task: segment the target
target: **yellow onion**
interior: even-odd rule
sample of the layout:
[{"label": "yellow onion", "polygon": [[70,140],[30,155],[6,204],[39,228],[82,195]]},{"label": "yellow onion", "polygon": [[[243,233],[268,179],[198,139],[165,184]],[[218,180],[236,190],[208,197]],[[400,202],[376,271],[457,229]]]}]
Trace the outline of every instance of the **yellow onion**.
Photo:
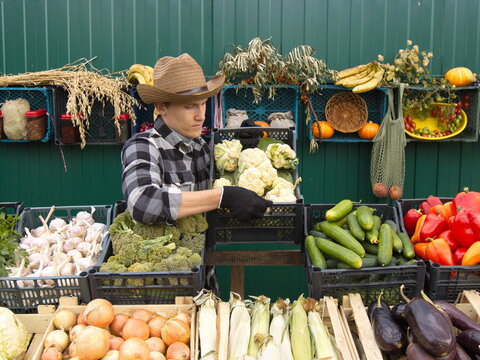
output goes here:
[{"label": "yellow onion", "polygon": [[60,329],[65,331],[69,331],[75,326],[77,319],[77,315],[71,311],[66,309],[60,309],[55,315],[53,321],[55,328]]},{"label": "yellow onion", "polygon": [[181,342],[174,342],[168,347],[166,357],[167,360],[186,360],[190,359],[190,349],[185,343]]},{"label": "yellow onion", "polygon": [[62,353],[55,347],[49,347],[44,350],[41,357],[41,360],[62,360]]},{"label": "yellow onion", "polygon": [[76,351],[77,355],[83,360],[97,360],[103,357],[108,352],[109,348],[110,333],[106,330],[93,326],[88,326],[79,334],[75,341],[76,343]]},{"label": "yellow onion", "polygon": [[62,330],[55,330],[49,333],[48,333],[44,341],[44,347],[47,348],[52,347],[56,347],[62,352],[65,350],[68,345],[69,341],[69,338],[66,332]]},{"label": "yellow onion", "polygon": [[119,349],[124,342],[124,340],[120,337],[112,336],[109,341],[109,348],[112,350],[119,350]]},{"label": "yellow onion", "polygon": [[161,353],[157,351],[151,351],[150,354],[150,360],[166,360],[165,356]]},{"label": "yellow onion", "polygon": [[114,316],[114,310],[112,304],[108,301],[104,299],[94,299],[88,303],[85,309],[83,314],[85,321],[89,324],[100,328],[104,328],[112,323]]},{"label": "yellow onion", "polygon": [[164,342],[161,338],[157,337],[150,337],[150,338],[146,340],[146,342],[149,347],[150,351],[155,351],[165,354],[166,348],[166,346]]},{"label": "yellow onion", "polygon": [[168,320],[163,327],[161,332],[161,336],[166,345],[169,346],[175,342],[189,343],[190,337],[190,326],[183,321],[178,319],[173,318]]},{"label": "yellow onion", "polygon": [[86,327],[86,325],[81,324],[79,325],[75,325],[69,332],[69,337],[70,341],[74,341],[78,336],[82,330],[83,331]]},{"label": "yellow onion", "polygon": [[140,338],[134,337],[128,339],[124,342],[120,348],[119,353],[119,360],[150,360],[150,351],[145,341]]},{"label": "yellow onion", "polygon": [[107,353],[101,360],[118,360],[119,356],[119,351],[117,350],[109,350]]},{"label": "yellow onion", "polygon": [[149,338],[149,329],[147,324],[142,320],[133,318],[129,318],[123,327],[122,332],[122,339],[126,340],[133,337],[137,337],[145,340]]},{"label": "yellow onion", "polygon": [[133,312],[131,317],[134,318],[136,318],[142,320],[147,323],[152,319],[153,315],[153,314],[151,311],[143,309],[138,309]]},{"label": "yellow onion", "polygon": [[113,320],[109,327],[111,334],[117,336],[122,336],[122,331],[123,327],[127,321],[130,317],[129,315],[122,313],[120,313],[115,315]]},{"label": "yellow onion", "polygon": [[150,332],[150,336],[155,337],[160,337],[161,335],[161,330],[166,322],[167,318],[163,316],[159,315],[155,315],[148,323],[148,325]]}]

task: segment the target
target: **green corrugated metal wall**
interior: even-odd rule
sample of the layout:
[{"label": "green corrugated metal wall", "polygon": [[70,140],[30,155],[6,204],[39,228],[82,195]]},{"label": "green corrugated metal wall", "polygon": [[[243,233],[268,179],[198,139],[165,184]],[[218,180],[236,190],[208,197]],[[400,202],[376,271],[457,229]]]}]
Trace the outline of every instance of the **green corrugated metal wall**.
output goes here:
[{"label": "green corrugated metal wall", "polygon": [[[254,36],[270,37],[281,52],[286,53],[296,45],[307,44],[317,49],[317,56],[326,60],[330,68],[339,69],[370,61],[382,53],[389,62],[409,38],[421,48],[435,52],[431,73],[440,74],[451,66],[468,66],[476,72],[480,71],[480,2],[475,0],[132,0],[0,0],[0,73],[16,73],[54,68],[77,59],[97,57],[95,67],[117,71],[127,68],[133,63],[153,64],[158,57],[188,52],[201,63],[207,74],[214,74],[218,62],[226,51],[232,51],[232,44],[246,45]],[[23,201],[29,206],[64,205],[112,203],[121,197],[120,178],[119,146],[87,146],[85,150],[67,146],[60,148],[52,144],[2,144],[0,148],[0,201]],[[310,154],[303,124],[299,130],[299,152],[302,159],[301,173],[303,178],[302,191],[307,202],[332,202],[348,198],[376,201],[370,190],[369,171],[371,144],[330,143],[321,145],[318,153]],[[419,197],[431,194],[450,195],[462,187],[480,188],[480,169],[478,162],[479,143],[455,143],[427,144],[409,143],[407,147],[407,167],[404,197]],[[285,269],[280,280],[276,275],[272,285],[258,275],[258,269],[251,269],[247,274],[247,293],[257,293],[266,287],[270,295],[293,296],[304,290],[302,269]],[[69,172],[64,172],[63,156]]]}]

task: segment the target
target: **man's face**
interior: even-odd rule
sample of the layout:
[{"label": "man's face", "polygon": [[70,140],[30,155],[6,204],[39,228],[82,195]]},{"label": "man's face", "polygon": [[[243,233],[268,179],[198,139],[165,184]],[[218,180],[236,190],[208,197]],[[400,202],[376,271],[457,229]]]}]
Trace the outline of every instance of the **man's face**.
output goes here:
[{"label": "man's face", "polygon": [[171,103],[167,106],[164,104],[157,104],[156,107],[157,112],[161,115],[163,120],[168,127],[186,137],[191,138],[195,138],[201,135],[203,123],[205,120],[206,105],[207,99],[200,100],[188,103]]}]

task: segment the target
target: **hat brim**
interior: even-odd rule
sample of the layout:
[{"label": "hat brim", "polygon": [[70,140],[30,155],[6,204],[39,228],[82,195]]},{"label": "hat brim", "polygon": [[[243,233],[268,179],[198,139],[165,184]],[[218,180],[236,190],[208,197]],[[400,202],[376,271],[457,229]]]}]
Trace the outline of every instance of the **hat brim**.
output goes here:
[{"label": "hat brim", "polygon": [[144,103],[148,104],[170,102],[178,102],[182,103],[190,101],[194,101],[208,98],[218,93],[222,87],[224,82],[224,75],[217,75],[207,82],[206,85],[208,89],[207,91],[190,94],[179,94],[168,92],[152,85],[142,84],[137,85],[137,90],[140,97]]}]

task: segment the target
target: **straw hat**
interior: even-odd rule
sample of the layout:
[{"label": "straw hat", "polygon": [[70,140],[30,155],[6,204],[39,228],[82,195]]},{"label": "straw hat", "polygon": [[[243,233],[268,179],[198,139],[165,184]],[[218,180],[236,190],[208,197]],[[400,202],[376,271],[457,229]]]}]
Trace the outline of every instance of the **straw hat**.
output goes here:
[{"label": "straw hat", "polygon": [[160,58],[155,65],[153,75],[153,85],[141,84],[137,86],[137,90],[141,99],[147,104],[169,102],[185,102],[205,99],[214,95],[220,91],[224,82],[224,75],[217,75],[207,82],[200,66],[190,55],[185,53],[177,57],[172,57],[168,56]]}]

